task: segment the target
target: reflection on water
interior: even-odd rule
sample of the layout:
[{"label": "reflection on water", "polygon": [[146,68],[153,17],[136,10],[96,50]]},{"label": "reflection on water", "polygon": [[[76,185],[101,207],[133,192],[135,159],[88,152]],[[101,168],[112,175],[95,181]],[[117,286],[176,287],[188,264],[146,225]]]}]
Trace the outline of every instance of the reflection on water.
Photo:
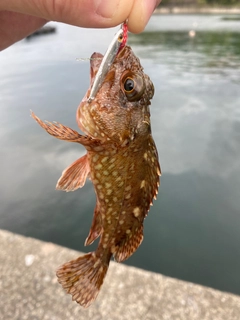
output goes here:
[{"label": "reflection on water", "polygon": [[[239,250],[240,236],[240,161],[240,44],[239,21],[222,20],[223,16],[190,16],[154,16],[144,34],[130,36],[129,42],[139,57],[155,85],[155,95],[152,105],[152,130],[159,152],[163,174],[158,198],[145,222],[145,238],[141,247],[126,263],[175,277],[207,285],[240,294],[240,254]],[[77,129],[75,121],[75,111],[89,84],[89,62],[77,62],[76,58],[90,56],[93,51],[104,52],[115,30],[86,30],[57,24],[57,34],[18,43],[0,54],[0,140],[1,146],[0,227],[23,234],[58,243],[75,249],[87,251],[82,245],[88,233],[95,204],[95,197],[90,181],[82,189],[73,193],[55,192],[54,187],[63,169],[84,153],[83,147],[54,139],[43,132],[29,116],[31,109],[43,119],[55,120]],[[193,28],[196,32],[196,37],[189,37],[189,32]]]},{"label": "reflection on water", "polygon": [[[139,46],[144,57],[154,59],[155,62],[161,62],[163,58],[170,62],[170,58],[172,64],[182,68],[184,70],[188,66],[198,68],[198,72],[205,71],[205,68],[222,68],[227,67],[231,68],[240,67],[239,61],[240,49],[240,41],[239,32],[228,32],[222,33],[199,31],[192,39],[186,31],[170,31],[160,32],[158,31],[141,33],[138,37],[134,36],[130,37],[130,44],[133,45]],[[169,52],[175,51],[174,55],[166,55]],[[148,49],[146,52],[145,48],[146,42],[148,45]],[[183,60],[176,59],[176,53],[180,53],[177,57]]]}]

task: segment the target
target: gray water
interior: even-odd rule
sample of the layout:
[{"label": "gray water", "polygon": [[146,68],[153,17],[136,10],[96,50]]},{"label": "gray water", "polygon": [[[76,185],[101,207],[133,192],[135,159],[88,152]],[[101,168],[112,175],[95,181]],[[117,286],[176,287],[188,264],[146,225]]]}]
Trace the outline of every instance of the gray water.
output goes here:
[{"label": "gray water", "polygon": [[[145,238],[139,249],[126,263],[174,277],[206,285],[240,294],[240,102],[240,21],[222,20],[223,16],[210,16],[180,15],[176,16],[153,16],[145,32],[139,35],[130,35],[129,43],[140,58],[146,72],[155,84],[155,95],[151,108],[153,133],[158,149],[163,173],[158,198],[145,221]],[[91,183],[87,183],[84,188],[72,193],[65,193],[54,189],[63,169],[85,153],[83,147],[55,139],[44,132],[30,117],[30,108],[42,119],[58,121],[77,130],[75,112],[89,85],[89,61],[77,61],[76,58],[87,58],[95,51],[104,53],[116,29],[102,30],[88,30],[56,23],[57,33],[22,41],[0,53],[0,178],[0,228],[52,242],[83,251],[89,251],[95,247],[85,248],[83,244],[89,230],[95,204],[95,197]],[[188,37],[191,29],[196,31],[196,37]]]}]

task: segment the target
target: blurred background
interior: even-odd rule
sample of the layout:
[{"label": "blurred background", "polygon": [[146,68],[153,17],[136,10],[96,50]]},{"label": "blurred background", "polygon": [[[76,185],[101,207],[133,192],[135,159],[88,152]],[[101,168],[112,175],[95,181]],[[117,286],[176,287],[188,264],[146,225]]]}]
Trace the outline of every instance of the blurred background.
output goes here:
[{"label": "blurred background", "polygon": [[[240,294],[240,127],[240,15],[224,14],[153,15],[145,31],[138,35],[129,34],[129,42],[156,87],[151,109],[153,134],[159,153],[162,175],[158,198],[145,221],[144,240],[139,249],[126,263],[148,270],[213,287],[222,290]],[[55,190],[56,182],[65,168],[86,152],[83,147],[55,139],[44,132],[30,116],[30,108],[42,119],[58,121],[76,130],[75,112],[89,85],[89,60],[80,61],[76,58],[88,58],[95,51],[104,53],[117,29],[99,30],[78,28],[52,22],[56,32],[23,40],[0,53],[0,178],[0,228],[87,252],[94,249],[95,245],[85,249],[83,245],[89,230],[95,205],[95,195],[90,181],[83,188],[69,194]],[[176,2],[164,0],[162,8],[174,6]],[[235,4],[240,1],[224,1]]]}]

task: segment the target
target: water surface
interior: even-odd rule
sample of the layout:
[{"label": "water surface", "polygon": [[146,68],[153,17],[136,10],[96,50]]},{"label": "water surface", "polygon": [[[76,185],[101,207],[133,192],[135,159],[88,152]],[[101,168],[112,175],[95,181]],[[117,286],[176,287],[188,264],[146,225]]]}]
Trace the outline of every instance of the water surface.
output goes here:
[{"label": "water surface", "polygon": [[[240,294],[240,196],[240,21],[222,19],[226,16],[181,15],[176,16],[153,16],[145,32],[140,35],[130,35],[129,43],[140,58],[146,72],[154,82],[155,94],[151,108],[153,133],[158,149],[163,173],[158,197],[145,222],[145,237],[140,249],[125,263],[157,272]],[[76,61],[77,57],[87,58],[95,51],[104,52],[116,29],[102,30],[87,30],[56,23],[57,33],[22,41],[0,53],[0,144],[1,148],[0,227],[9,230],[84,251],[92,250],[82,246],[89,230],[95,204],[95,196],[90,181],[82,189],[72,193],[55,191],[55,185],[63,169],[85,153],[83,147],[55,139],[44,132],[30,117],[30,108],[42,119],[55,120],[78,130],[75,121],[75,112],[89,85],[89,61]],[[188,35],[191,29],[196,32],[195,38]]]}]

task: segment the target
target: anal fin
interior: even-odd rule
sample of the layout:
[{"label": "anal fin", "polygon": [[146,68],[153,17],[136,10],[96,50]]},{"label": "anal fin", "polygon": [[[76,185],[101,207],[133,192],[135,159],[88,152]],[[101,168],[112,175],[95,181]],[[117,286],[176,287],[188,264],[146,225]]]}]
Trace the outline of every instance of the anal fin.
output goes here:
[{"label": "anal fin", "polygon": [[75,191],[75,190],[84,186],[85,182],[90,170],[89,166],[88,161],[87,155],[84,155],[84,156],[80,158],[73,163],[63,171],[61,176],[57,183],[56,188],[56,189],[61,190],[67,191],[67,192],[71,191]]},{"label": "anal fin", "polygon": [[89,245],[95,240],[99,237],[102,231],[101,216],[99,208],[99,204],[98,201],[94,211],[94,215],[92,223],[88,236],[85,241],[85,246]]},{"label": "anal fin", "polygon": [[137,229],[135,226],[133,230],[129,230],[129,233],[126,233],[125,238],[117,245],[117,249],[115,253],[114,252],[114,257],[115,261],[120,262],[121,262],[129,258],[137,249],[140,245],[143,239],[143,226],[142,224],[137,227]]}]

